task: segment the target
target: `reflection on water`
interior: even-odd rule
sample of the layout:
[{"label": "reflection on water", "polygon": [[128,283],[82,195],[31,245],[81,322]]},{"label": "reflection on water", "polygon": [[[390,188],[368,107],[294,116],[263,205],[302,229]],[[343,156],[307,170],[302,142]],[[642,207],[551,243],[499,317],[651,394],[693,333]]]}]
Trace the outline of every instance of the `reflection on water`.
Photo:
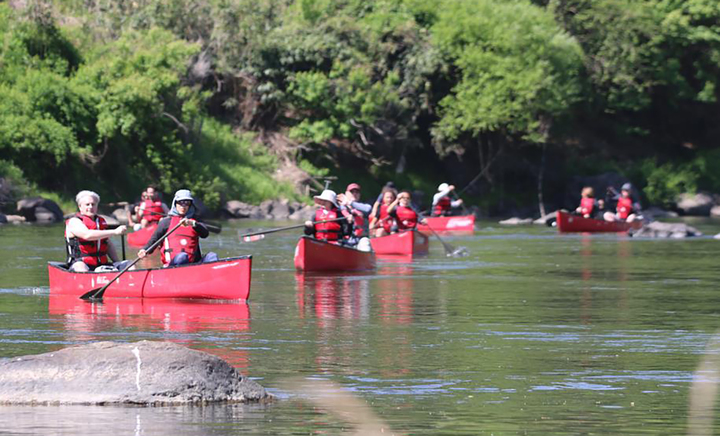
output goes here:
[{"label": "reflection on water", "polygon": [[[703,356],[720,323],[720,300],[717,293],[719,243],[713,240],[663,241],[638,240],[616,235],[558,235],[554,229],[534,227],[511,229],[483,226],[475,236],[447,236],[449,244],[468,246],[470,257],[449,259],[435,240],[428,256],[417,258],[379,258],[377,270],[348,276],[295,274],[291,255],[298,236],[276,234],[250,246],[233,240],[208,238],[203,247],[225,256],[251,253],[255,256],[251,302],[247,304],[108,299],[101,305],[47,298],[45,262],[63,254],[49,247],[56,240],[52,228],[40,230],[42,237],[23,229],[0,230],[0,242],[21,255],[0,260],[0,357],[45,352],[86,340],[171,340],[224,357],[283,400],[269,406],[150,409],[112,408],[4,408],[0,416],[0,426],[8,433],[80,434],[107,430],[119,434],[351,434],[349,421],[328,412],[330,405],[303,401],[311,395],[309,382],[296,389],[283,382],[298,375],[304,380],[327,380],[360,402],[348,407],[359,410],[367,406],[387,424],[383,429],[401,434],[604,434],[684,434],[686,430],[692,376],[701,361],[712,362]],[[720,434],[720,424],[703,420],[705,434]],[[713,235],[720,229],[702,229]]]}]

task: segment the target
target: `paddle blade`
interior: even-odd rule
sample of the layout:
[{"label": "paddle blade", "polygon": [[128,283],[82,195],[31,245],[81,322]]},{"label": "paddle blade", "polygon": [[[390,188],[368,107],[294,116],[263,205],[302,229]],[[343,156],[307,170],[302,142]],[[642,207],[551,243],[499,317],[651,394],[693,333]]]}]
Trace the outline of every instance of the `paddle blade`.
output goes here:
[{"label": "paddle blade", "polygon": [[260,234],[258,235],[246,236],[241,238],[241,241],[244,242],[253,242],[261,240],[265,238],[265,234]]},{"label": "paddle blade", "polygon": [[459,247],[452,251],[453,252],[448,252],[447,255],[449,257],[465,257],[469,255],[469,253],[466,247]]},{"label": "paddle blade", "polygon": [[95,300],[94,295],[95,295],[103,288],[96,288],[87,292],[81,296],[80,295],[80,299],[85,300]]}]

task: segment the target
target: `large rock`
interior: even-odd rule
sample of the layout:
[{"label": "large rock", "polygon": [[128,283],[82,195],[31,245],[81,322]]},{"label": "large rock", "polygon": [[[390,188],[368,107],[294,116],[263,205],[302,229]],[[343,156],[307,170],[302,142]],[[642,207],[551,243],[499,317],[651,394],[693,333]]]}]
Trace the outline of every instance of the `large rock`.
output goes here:
[{"label": "large rock", "polygon": [[650,220],[664,218],[675,218],[679,216],[676,212],[666,210],[656,207],[650,207],[642,210],[642,215],[646,220]]},{"label": "large rock", "polygon": [[239,218],[262,219],[266,219],[266,214],[261,210],[259,206],[250,205],[250,204],[235,200],[227,201],[221,212],[229,218]]},{"label": "large rock", "polygon": [[720,205],[715,205],[717,206],[713,206],[710,211],[710,216],[715,217],[720,217]]},{"label": "large rock", "polygon": [[200,404],[216,402],[256,402],[268,400],[272,397],[258,384],[241,375],[227,363],[218,357],[168,342],[141,341],[136,343],[99,342],[72,347],[49,353],[0,360],[0,404],[134,404],[147,405]]},{"label": "large rock", "polygon": [[289,220],[298,221],[304,221],[310,220],[314,219],[316,207],[308,205],[304,205],[299,208],[292,213],[288,218]]},{"label": "large rock", "polygon": [[8,223],[16,224],[25,223],[26,221],[25,217],[18,215],[6,215],[6,219]]},{"label": "large rock", "polygon": [[63,214],[61,209],[54,201],[40,197],[33,197],[29,198],[23,198],[17,202],[17,211],[19,215],[25,217],[26,221],[44,223],[61,222],[63,219]]},{"label": "large rock", "polygon": [[697,194],[681,194],[676,204],[676,208],[684,215],[709,216],[711,210],[714,205],[714,200],[711,195],[704,193],[699,193]]},{"label": "large rock", "polygon": [[124,208],[116,208],[112,213],[112,217],[120,223],[124,224],[122,225],[127,225],[129,221],[128,220],[128,210]]},{"label": "large rock", "polygon": [[287,220],[290,215],[291,215],[293,211],[290,206],[289,201],[285,199],[281,200],[277,200],[273,202],[272,207],[272,215],[273,219],[280,220]]},{"label": "large rock", "polygon": [[640,229],[628,232],[633,236],[638,237],[665,238],[674,238],[676,239],[702,235],[702,233],[696,229],[683,223],[664,223],[656,221],[645,225]]},{"label": "large rock", "polygon": [[557,221],[557,211],[556,211],[549,213],[533,221],[534,224],[550,226],[554,225],[552,224]]},{"label": "large rock", "polygon": [[516,217],[512,217],[514,218],[511,218],[499,221],[499,224],[504,225],[523,225],[530,224],[534,223],[532,218],[528,218],[524,219]]}]

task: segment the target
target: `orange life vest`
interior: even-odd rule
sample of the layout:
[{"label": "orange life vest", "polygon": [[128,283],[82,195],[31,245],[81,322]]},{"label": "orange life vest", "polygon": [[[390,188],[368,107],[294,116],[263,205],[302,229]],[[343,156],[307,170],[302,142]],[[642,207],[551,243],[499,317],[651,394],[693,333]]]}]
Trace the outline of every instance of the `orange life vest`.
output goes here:
[{"label": "orange life vest", "polygon": [[[107,255],[108,251],[108,238],[92,241],[82,239],[76,236],[68,238],[67,233],[67,225],[69,219],[66,223],[65,237],[68,254],[68,265],[80,260],[91,268],[111,263]],[[105,219],[98,215],[93,218],[77,213],[73,217],[80,219],[89,230],[105,230],[107,226]]]},{"label": "orange life vest", "polygon": [[153,201],[149,199],[144,200],[144,205],[143,214],[141,219],[145,219],[149,222],[158,222],[162,217],[163,219],[164,212],[161,201]]},{"label": "orange life vest", "polygon": [[444,216],[448,214],[451,210],[451,199],[447,196],[443,196],[437,203],[434,207],[432,212],[433,216]]},{"label": "orange life vest", "polygon": [[632,212],[633,207],[632,204],[632,199],[629,197],[621,197],[618,201],[616,209],[619,218],[625,220]]},{"label": "orange life vest", "polygon": [[404,231],[414,229],[417,225],[417,214],[412,208],[408,207],[400,206],[396,206],[395,213],[397,217],[398,227],[398,231]]},{"label": "orange life vest", "polygon": [[581,213],[584,216],[589,216],[592,214],[595,203],[595,202],[594,198],[582,198],[580,203]]},{"label": "orange life vest", "polygon": [[[194,227],[188,225],[186,226],[181,226],[171,234],[164,240],[162,254],[161,258],[164,265],[168,265],[173,259],[177,255],[182,252],[188,255],[190,263],[199,262],[199,236]],[[173,215],[170,220],[169,229],[174,228],[180,221],[183,217]]]},{"label": "orange life vest", "polygon": [[[333,241],[339,240],[342,228],[340,223],[336,221],[332,222],[319,223],[315,224],[315,237],[320,240]],[[339,217],[337,209],[333,209],[329,210],[324,208],[317,208],[315,215],[315,221],[323,221],[334,220]]]}]

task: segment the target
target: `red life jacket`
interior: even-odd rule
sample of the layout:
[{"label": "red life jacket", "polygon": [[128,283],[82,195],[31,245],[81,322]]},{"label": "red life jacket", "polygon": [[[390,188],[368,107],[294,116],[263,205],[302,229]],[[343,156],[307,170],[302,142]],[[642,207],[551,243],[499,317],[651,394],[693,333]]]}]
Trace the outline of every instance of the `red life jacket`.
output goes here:
[{"label": "red life jacket", "polygon": [[633,209],[632,200],[630,197],[620,197],[617,204],[616,210],[619,218],[625,220],[631,214]]},{"label": "red life jacket", "polygon": [[398,225],[398,230],[402,231],[414,229],[417,225],[417,213],[411,208],[398,205],[395,210],[395,213],[397,217]]},{"label": "red life jacket", "polygon": [[141,218],[146,220],[149,222],[158,222],[162,217],[163,219],[164,212],[161,201],[153,201],[149,199],[144,200],[144,205],[143,214]]},{"label": "red life jacket", "polygon": [[594,198],[582,198],[581,201],[580,205],[581,211],[581,215],[585,216],[589,216],[592,214],[595,203],[595,202]]},{"label": "red life jacket", "polygon": [[388,205],[382,204],[380,207],[379,217],[379,221],[381,225],[387,233],[390,233],[395,220],[388,213],[387,208],[388,210]]},{"label": "red life jacket", "polygon": [[[175,256],[184,251],[188,255],[190,263],[199,262],[199,236],[194,227],[189,226],[181,226],[171,234],[164,240],[162,254],[161,258],[164,265],[168,265]],[[173,215],[170,220],[169,229],[174,228],[180,221],[183,217]]]},{"label": "red life jacket", "polygon": [[[320,240],[333,241],[339,240],[342,228],[340,222],[334,221],[336,222],[328,222],[315,224],[315,237]],[[314,221],[324,221],[337,219],[339,217],[337,209],[328,210],[323,208],[317,208]]]},{"label": "red life jacket", "polygon": [[[84,262],[89,268],[94,268],[100,265],[110,264],[110,260],[107,255],[108,251],[108,238],[92,241],[82,239],[76,236],[68,239],[67,232],[67,221],[65,235],[66,245],[68,252],[68,265],[79,260]],[[94,219],[76,212],[74,218],[79,218],[89,230],[105,230],[107,227],[105,219],[98,215],[95,215]]]},{"label": "red life jacket", "polygon": [[357,210],[353,209],[352,212],[354,220],[354,229],[353,231],[354,235],[360,237],[365,235],[365,219],[363,213]]},{"label": "red life jacket", "polygon": [[448,214],[451,210],[451,199],[447,196],[443,196],[437,203],[433,208],[432,212],[433,216],[444,216]]}]

